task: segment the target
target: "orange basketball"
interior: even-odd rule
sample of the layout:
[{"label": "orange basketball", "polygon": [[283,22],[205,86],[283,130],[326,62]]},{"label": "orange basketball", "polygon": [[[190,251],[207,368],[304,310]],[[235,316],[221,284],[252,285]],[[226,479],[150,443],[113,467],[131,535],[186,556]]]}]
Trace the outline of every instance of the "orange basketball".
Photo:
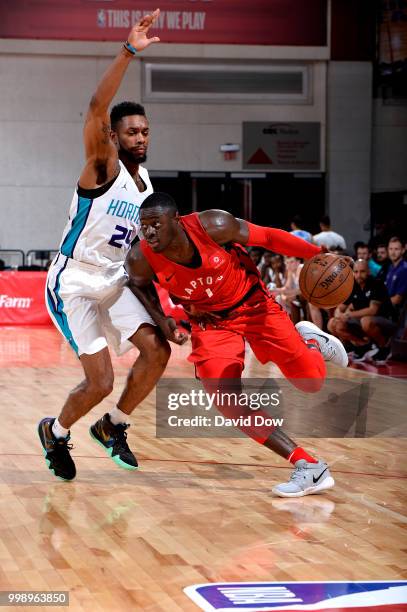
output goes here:
[{"label": "orange basketball", "polygon": [[348,298],[352,291],[354,283],[354,278],[352,269],[346,259],[342,256],[328,253],[320,254],[305,262],[300,274],[299,283],[301,292],[305,299],[315,306],[326,308],[333,308],[342,303]]}]

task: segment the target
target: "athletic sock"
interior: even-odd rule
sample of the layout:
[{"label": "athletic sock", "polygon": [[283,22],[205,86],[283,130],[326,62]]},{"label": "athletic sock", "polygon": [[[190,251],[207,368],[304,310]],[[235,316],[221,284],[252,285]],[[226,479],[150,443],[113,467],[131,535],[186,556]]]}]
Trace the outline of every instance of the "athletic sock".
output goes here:
[{"label": "athletic sock", "polygon": [[312,463],[318,463],[318,460],[309,455],[303,448],[299,447],[296,447],[289,456],[288,459],[292,464],[295,464],[298,460],[305,459],[307,462]]},{"label": "athletic sock", "polygon": [[128,420],[129,416],[129,415],[120,410],[116,405],[109,413],[110,420],[113,425],[124,424],[126,424]]},{"label": "athletic sock", "polygon": [[58,419],[59,418],[56,418],[52,426],[52,432],[56,439],[57,438],[66,438],[69,434],[69,429],[64,428],[60,423]]}]

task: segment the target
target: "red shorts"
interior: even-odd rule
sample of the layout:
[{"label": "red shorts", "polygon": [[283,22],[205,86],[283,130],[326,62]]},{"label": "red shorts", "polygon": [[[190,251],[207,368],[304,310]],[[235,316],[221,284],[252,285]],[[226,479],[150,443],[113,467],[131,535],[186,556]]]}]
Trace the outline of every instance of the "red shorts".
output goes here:
[{"label": "red shorts", "polygon": [[245,350],[245,340],[249,343],[257,359],[264,364],[270,361],[274,362],[277,366],[283,366],[288,362],[296,359],[306,352],[307,348],[302,338],[296,330],[289,316],[273,298],[265,296],[260,289],[252,295],[246,302],[227,317],[214,324],[206,324],[205,330],[193,321],[191,334],[192,346],[192,351],[188,359],[197,366],[202,362],[213,359],[223,359],[240,362],[243,370]]}]

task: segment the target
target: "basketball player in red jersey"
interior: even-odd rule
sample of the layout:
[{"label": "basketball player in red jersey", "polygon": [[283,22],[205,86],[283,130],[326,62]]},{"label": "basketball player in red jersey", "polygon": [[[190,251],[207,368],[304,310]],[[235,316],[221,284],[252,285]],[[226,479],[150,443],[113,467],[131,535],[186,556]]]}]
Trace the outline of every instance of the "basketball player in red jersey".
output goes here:
[{"label": "basketball player in red jersey", "polygon": [[[186,340],[185,334],[178,332],[174,319],[164,316],[152,280],[157,281],[168,290],[173,301],[182,304],[189,316],[192,327],[192,352],[188,359],[194,363],[197,375],[207,390],[228,392],[231,379],[240,379],[244,366],[244,348],[246,339],[260,363],[274,362],[291,382],[303,391],[316,392],[322,387],[326,373],[325,360],[346,367],[347,356],[344,348],[338,339],[325,333],[311,323],[303,321],[294,326],[287,314],[267,292],[244,246],[257,246],[283,254],[307,259],[321,252],[321,248],[278,229],[261,227],[237,218],[223,210],[210,210],[179,217],[175,201],[167,194],[156,192],[146,198],[140,208],[141,229],[144,237],[129,253],[126,264],[131,288],[160,327],[167,339],[180,344]],[[326,463],[312,457],[279,429],[249,427],[240,427],[246,434],[290,461],[295,467],[289,482],[275,486],[272,492],[283,497],[298,497],[331,488],[335,485]],[[233,412],[222,406],[217,408],[228,417],[233,416]]]}]

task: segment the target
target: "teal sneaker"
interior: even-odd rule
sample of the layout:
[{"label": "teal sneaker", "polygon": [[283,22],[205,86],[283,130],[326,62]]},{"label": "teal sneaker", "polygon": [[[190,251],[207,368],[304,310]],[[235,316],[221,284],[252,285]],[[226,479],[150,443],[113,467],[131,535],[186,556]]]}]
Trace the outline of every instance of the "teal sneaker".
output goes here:
[{"label": "teal sneaker", "polygon": [[107,412],[104,416],[91,426],[89,430],[91,437],[101,445],[116,464],[125,469],[134,470],[138,468],[137,459],[130,449],[127,443],[127,435],[126,431],[130,425],[124,424],[113,425],[110,420],[110,416]]},{"label": "teal sneaker", "polygon": [[70,455],[70,451],[73,445],[68,444],[70,438],[69,434],[66,438],[56,438],[52,432],[52,428],[55,418],[51,417],[46,417],[40,421],[38,428],[38,432],[48,468],[53,472],[55,476],[63,480],[69,481],[74,479],[76,475],[76,467]]}]

